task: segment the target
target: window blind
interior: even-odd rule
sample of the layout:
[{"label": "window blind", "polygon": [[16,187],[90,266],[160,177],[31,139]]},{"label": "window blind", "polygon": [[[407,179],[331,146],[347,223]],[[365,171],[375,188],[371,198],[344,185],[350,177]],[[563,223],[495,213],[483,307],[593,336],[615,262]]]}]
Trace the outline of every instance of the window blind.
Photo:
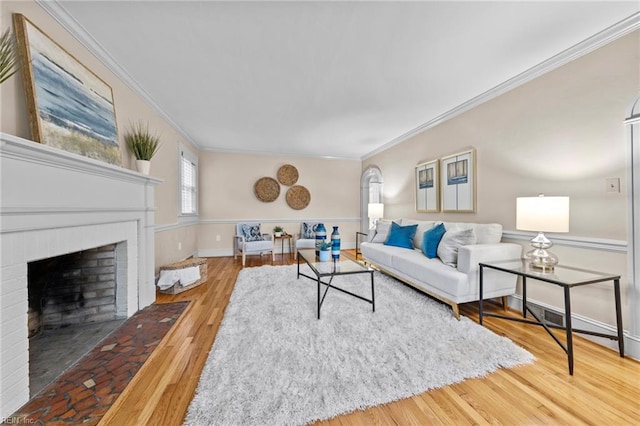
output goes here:
[{"label": "window blind", "polygon": [[182,153],[181,160],[181,179],[182,183],[181,188],[181,214],[196,214],[196,164],[192,161],[185,157],[184,153]]}]

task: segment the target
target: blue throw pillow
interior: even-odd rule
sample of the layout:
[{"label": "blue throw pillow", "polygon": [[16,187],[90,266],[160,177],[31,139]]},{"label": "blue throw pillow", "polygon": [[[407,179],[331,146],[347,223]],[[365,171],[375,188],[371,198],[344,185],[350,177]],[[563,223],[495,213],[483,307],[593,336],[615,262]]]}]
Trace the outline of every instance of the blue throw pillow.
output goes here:
[{"label": "blue throw pillow", "polygon": [[439,223],[439,224],[432,228],[424,232],[423,237],[423,243],[422,250],[425,255],[426,256],[431,259],[437,257],[437,252],[438,246],[440,242],[446,231],[445,227],[443,223]]},{"label": "blue throw pillow", "polygon": [[386,245],[395,246],[404,248],[413,249],[413,238],[416,232],[418,224],[403,226],[398,225],[396,222],[392,222],[391,227],[388,238],[384,243]]},{"label": "blue throw pillow", "polygon": [[303,222],[303,227],[302,236],[300,236],[304,239],[315,239],[315,231],[317,224]]},{"label": "blue throw pillow", "polygon": [[242,227],[243,234],[245,238],[245,241],[249,242],[254,241],[260,241],[263,239],[261,233],[260,225],[249,225],[243,224]]}]

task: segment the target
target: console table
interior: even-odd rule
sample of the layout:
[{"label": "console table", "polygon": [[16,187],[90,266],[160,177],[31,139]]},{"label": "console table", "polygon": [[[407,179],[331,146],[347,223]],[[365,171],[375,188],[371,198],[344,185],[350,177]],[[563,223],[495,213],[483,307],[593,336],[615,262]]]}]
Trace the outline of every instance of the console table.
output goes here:
[{"label": "console table", "polygon": [[[620,275],[611,274],[559,265],[552,270],[545,271],[531,267],[526,260],[517,259],[508,261],[484,263],[479,263],[479,324],[483,324],[483,317],[493,317],[513,321],[542,326],[547,332],[567,354],[569,373],[573,375],[574,366],[573,355],[573,344],[572,333],[574,332],[596,336],[618,341],[619,355],[624,358],[624,345],[620,291]],[[585,330],[574,329],[572,326],[570,288],[608,281],[613,281],[617,329],[617,335],[606,334]],[[487,313],[483,312],[483,281],[485,268],[517,275],[522,278],[522,318]],[[533,279],[562,287],[564,292],[565,327],[547,323],[541,320],[527,305],[527,278]],[[566,345],[551,331],[555,328],[565,330],[566,336]],[[536,320],[527,320],[527,312]]]}]

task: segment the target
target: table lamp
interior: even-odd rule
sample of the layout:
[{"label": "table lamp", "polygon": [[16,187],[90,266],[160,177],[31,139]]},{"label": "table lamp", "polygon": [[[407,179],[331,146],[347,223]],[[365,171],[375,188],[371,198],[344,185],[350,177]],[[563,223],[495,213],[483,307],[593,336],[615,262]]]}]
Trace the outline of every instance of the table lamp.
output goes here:
[{"label": "table lamp", "polygon": [[532,249],[525,254],[525,259],[527,259],[533,267],[544,269],[552,269],[558,262],[558,257],[547,250],[554,244],[544,235],[544,232],[569,232],[569,197],[559,196],[545,197],[543,194],[536,197],[517,197],[516,228],[519,230],[534,231],[539,232],[537,236],[531,240]]},{"label": "table lamp", "polygon": [[368,215],[370,222],[371,227],[375,226],[378,220],[382,218],[384,214],[384,207],[383,203],[368,203]]}]

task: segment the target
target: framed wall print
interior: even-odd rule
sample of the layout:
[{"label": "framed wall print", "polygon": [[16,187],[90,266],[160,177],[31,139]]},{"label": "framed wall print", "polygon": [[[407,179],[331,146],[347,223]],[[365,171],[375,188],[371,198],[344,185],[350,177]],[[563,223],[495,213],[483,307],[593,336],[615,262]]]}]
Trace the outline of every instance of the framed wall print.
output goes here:
[{"label": "framed wall print", "polygon": [[440,193],[439,176],[439,160],[435,160],[423,163],[416,166],[415,171],[415,184],[416,192],[415,199],[417,212],[439,212],[440,208],[439,191]]},{"label": "framed wall print", "polygon": [[32,137],[37,142],[108,163],[121,165],[121,161],[112,90],[110,86],[82,64],[21,14],[13,14],[14,28],[19,54],[21,58],[23,79]]},{"label": "framed wall print", "polygon": [[443,212],[475,212],[476,206],[476,173],[475,150],[474,148],[441,159],[441,165],[442,209]]}]

